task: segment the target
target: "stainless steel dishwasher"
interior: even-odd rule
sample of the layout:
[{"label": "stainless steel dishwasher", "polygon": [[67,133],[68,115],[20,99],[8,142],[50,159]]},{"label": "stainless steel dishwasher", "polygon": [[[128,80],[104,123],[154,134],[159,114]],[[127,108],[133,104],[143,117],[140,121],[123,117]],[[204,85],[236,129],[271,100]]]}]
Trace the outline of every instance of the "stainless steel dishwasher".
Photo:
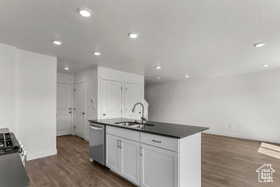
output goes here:
[{"label": "stainless steel dishwasher", "polygon": [[98,124],[92,123],[90,123],[89,129],[90,135],[89,133],[90,159],[91,161],[95,161],[105,166],[106,160],[106,137],[105,135],[106,127],[107,126]]}]

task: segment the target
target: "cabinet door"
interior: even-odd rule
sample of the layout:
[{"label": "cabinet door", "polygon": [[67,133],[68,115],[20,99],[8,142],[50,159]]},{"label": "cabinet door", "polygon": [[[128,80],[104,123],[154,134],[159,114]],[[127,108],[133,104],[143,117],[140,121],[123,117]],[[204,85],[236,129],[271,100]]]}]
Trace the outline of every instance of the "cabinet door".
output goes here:
[{"label": "cabinet door", "polygon": [[122,139],[121,142],[121,175],[128,180],[137,185],[139,185],[139,167],[140,163],[139,156],[139,150],[140,148],[139,143],[132,141]]},{"label": "cabinet door", "polygon": [[140,107],[137,107],[134,113],[132,111],[134,104],[136,104],[138,102],[142,102],[144,98],[144,89],[142,84],[138,83],[130,82],[126,82],[125,86],[124,103],[125,109],[124,114],[125,112],[125,117],[135,119],[139,119],[141,116],[141,112],[142,112]]},{"label": "cabinet door", "polygon": [[116,137],[110,135],[106,135],[106,163],[107,167],[108,167],[113,171],[120,174],[120,140]]},{"label": "cabinet door", "polygon": [[161,149],[155,147],[142,145],[141,148],[141,187],[177,187],[178,183],[178,174],[177,155],[176,153]]},{"label": "cabinet door", "polygon": [[100,83],[100,95],[99,99],[100,99],[101,112],[99,117],[102,118],[118,118],[122,117],[122,105],[123,101],[122,96],[122,83],[118,81],[102,79]]}]

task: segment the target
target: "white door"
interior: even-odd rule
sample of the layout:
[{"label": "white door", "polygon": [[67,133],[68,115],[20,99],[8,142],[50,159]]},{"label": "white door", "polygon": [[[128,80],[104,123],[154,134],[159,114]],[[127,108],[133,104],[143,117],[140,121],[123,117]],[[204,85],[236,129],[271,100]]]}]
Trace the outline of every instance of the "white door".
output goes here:
[{"label": "white door", "polygon": [[128,180],[137,185],[139,185],[140,174],[139,170],[140,166],[139,153],[139,143],[134,142],[132,141],[121,139],[121,148],[120,146],[121,152],[121,157],[120,155],[121,161],[121,175],[127,179]]},{"label": "white door", "polygon": [[72,126],[73,118],[73,84],[65,83],[57,83],[57,136],[72,134],[73,132],[73,124]]},{"label": "white door", "polygon": [[108,167],[113,171],[119,174],[121,174],[120,167],[120,141],[117,137],[109,135],[106,135],[106,142],[107,140],[106,147],[106,163],[107,167]]},{"label": "white door", "polygon": [[141,148],[141,187],[177,187],[178,182],[177,177],[177,170],[178,166],[177,165],[177,154],[169,151],[150,146],[142,145]]},{"label": "white door", "polygon": [[86,105],[87,107],[86,101],[87,103],[86,96],[86,83],[82,82],[81,83],[77,83],[75,84],[74,95],[74,106],[75,104],[74,111],[74,124],[75,134],[80,137],[84,139],[87,139],[88,137],[88,131],[86,119]]},{"label": "white door", "polygon": [[132,111],[134,105],[138,102],[142,102],[144,98],[143,97],[144,94],[143,87],[140,83],[128,82],[127,82],[125,86],[124,103],[125,101],[125,112],[124,110],[125,116],[126,118],[137,119],[138,119],[142,116],[141,113],[142,112],[141,107],[137,106],[137,107],[134,113]]},{"label": "white door", "polygon": [[102,79],[100,85],[100,98],[101,114],[100,118],[118,118],[122,117],[122,83],[118,81],[110,80],[106,80]]}]

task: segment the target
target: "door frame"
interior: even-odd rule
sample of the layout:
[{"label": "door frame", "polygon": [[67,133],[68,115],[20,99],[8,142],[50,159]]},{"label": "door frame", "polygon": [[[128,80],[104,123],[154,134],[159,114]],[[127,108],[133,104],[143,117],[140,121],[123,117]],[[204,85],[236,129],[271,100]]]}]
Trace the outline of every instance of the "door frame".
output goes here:
[{"label": "door frame", "polygon": [[[58,93],[58,86],[63,84],[66,85],[70,85],[71,89],[71,93],[72,107],[71,105],[72,110],[72,114],[70,124],[70,133],[66,132],[59,132],[58,129],[58,120],[56,116],[56,136],[61,136],[71,134],[73,134],[74,130],[73,126],[74,124],[74,112],[73,114],[74,106],[74,97],[73,90],[74,86],[73,82],[68,82],[58,81],[56,85],[57,87],[57,95]],[[60,102],[58,100],[58,96],[57,99],[56,103]],[[56,115],[58,115],[58,112],[56,112]]]},{"label": "door frame", "polygon": [[[75,96],[76,89],[76,85],[80,84],[84,84],[84,92],[85,90],[84,97],[84,111],[85,113],[83,123],[82,137],[81,138],[85,139],[86,141],[88,137],[86,135],[86,131],[87,133],[86,129],[87,115],[87,97],[88,83],[85,81],[75,81],[73,84],[73,100],[74,110],[73,110],[76,116],[76,97],[75,99],[76,95]],[[74,135],[78,136],[77,132],[76,128],[77,130],[77,125],[75,119],[73,114],[73,135]]]}]

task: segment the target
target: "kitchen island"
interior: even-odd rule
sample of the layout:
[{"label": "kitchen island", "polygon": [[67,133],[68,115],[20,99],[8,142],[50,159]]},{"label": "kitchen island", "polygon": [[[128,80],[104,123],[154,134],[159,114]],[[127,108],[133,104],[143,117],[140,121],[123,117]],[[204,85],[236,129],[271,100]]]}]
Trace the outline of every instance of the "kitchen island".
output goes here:
[{"label": "kitchen island", "polygon": [[201,187],[201,132],[206,130],[209,128],[194,126],[148,121],[144,124],[138,123],[130,119],[117,118],[115,119],[89,120],[91,125],[105,126],[106,163],[105,165],[113,171],[138,186],[145,187]]}]

